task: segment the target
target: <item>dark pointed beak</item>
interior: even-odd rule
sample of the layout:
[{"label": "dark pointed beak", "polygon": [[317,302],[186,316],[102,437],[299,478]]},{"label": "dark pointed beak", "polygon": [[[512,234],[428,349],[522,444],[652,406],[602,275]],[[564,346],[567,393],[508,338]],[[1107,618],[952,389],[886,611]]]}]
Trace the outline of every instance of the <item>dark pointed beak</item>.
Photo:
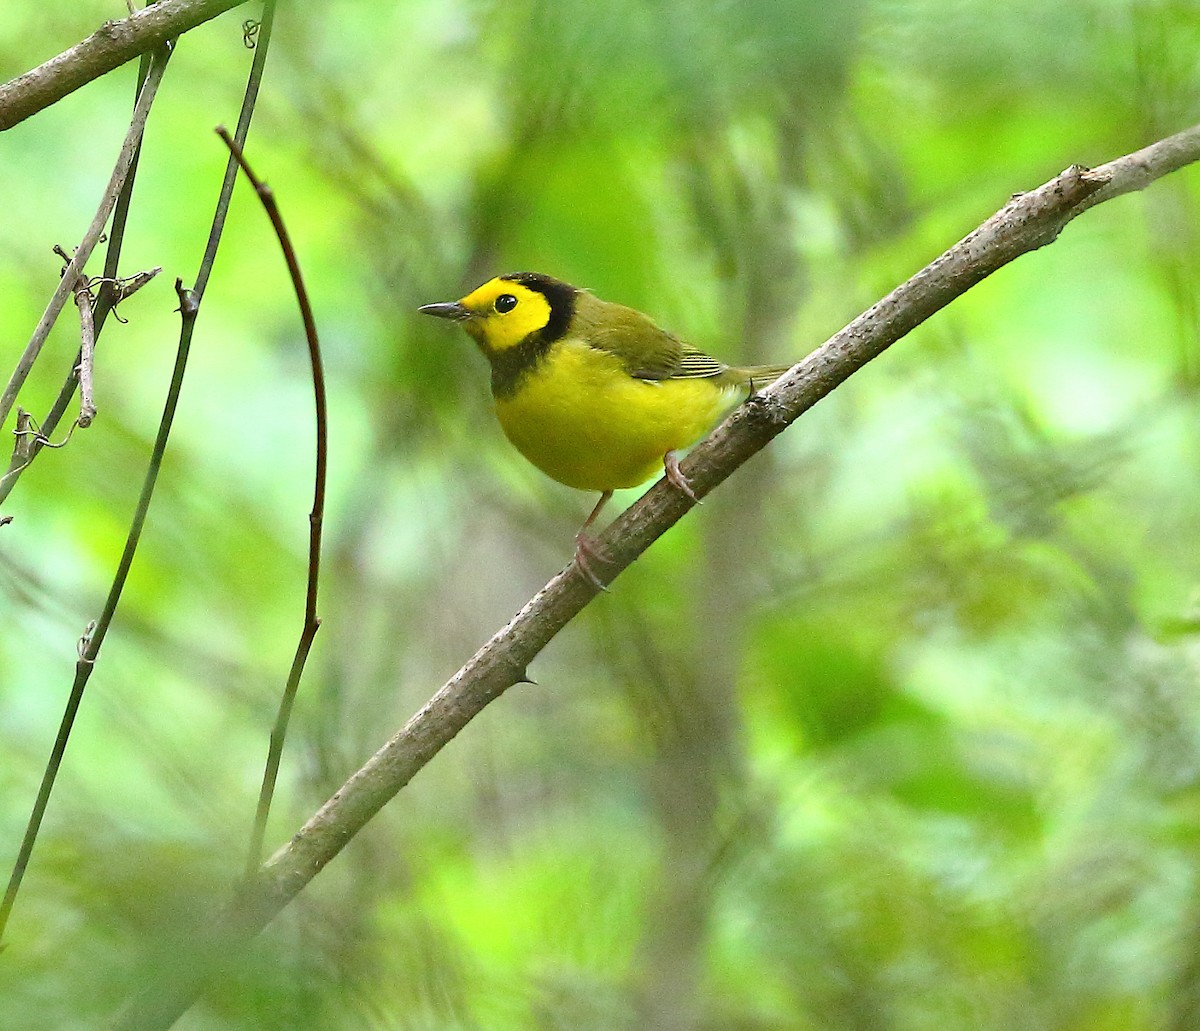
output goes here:
[{"label": "dark pointed beak", "polygon": [[459,302],[442,302],[424,305],[419,308],[417,312],[435,317],[455,321],[463,321],[471,318],[472,313]]}]

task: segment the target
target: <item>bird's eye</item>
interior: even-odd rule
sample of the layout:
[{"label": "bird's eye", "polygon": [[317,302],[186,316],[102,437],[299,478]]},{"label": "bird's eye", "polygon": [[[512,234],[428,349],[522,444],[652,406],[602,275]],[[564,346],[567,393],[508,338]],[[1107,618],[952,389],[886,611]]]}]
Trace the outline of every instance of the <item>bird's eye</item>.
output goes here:
[{"label": "bird's eye", "polygon": [[495,310],[499,313],[503,314],[512,311],[516,306],[518,302],[516,297],[510,294],[502,294],[495,299],[494,306]]}]

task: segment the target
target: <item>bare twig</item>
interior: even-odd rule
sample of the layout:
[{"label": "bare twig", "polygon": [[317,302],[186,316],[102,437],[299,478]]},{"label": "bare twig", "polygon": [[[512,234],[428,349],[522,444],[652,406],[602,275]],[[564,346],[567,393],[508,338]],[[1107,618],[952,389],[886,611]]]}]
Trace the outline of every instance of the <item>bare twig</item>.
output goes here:
[{"label": "bare twig", "polygon": [[106,22],[91,36],[41,65],[0,86],[0,131],[10,128],[61,99],[85,84],[232,8],[239,6],[247,0],[163,0],[118,21]]},{"label": "bare twig", "polygon": [[[99,289],[93,310],[94,339],[98,340],[108,315],[120,301],[129,296],[161,271],[161,267],[137,274],[128,280],[120,280],[116,278],[140,152],[141,140],[139,136],[113,211],[107,242],[103,274],[98,279]],[[77,383],[82,362],[82,348],[67,373],[57,398],[44,419],[39,434],[31,438],[29,451],[19,456],[15,451],[8,468],[0,479],[0,505],[4,502],[19,478],[45,446],[63,446],[49,444],[49,439],[68,407]],[[135,90],[135,105],[142,92],[152,61],[151,54],[142,54]],[[56,245],[54,249],[68,265],[71,257]],[[77,423],[73,423],[66,439],[71,436]]]},{"label": "bare twig", "polygon": [[270,219],[286,261],[301,312],[308,346],[313,381],[316,428],[316,452],[313,505],[310,514],[309,559],[304,624],[273,727],[247,858],[247,876],[251,875],[261,862],[261,853],[290,716],[306,660],[320,622],[317,612],[322,527],[327,475],[327,407],[323,368],[315,321],[295,251],[271,189],[254,175],[241,150],[222,125],[217,131],[253,186]]},{"label": "bare twig", "polygon": [[[140,137],[133,151],[133,157],[113,211],[106,250],[104,267],[93,312],[96,337],[98,341],[109,314],[121,298],[116,295],[117,274],[134,183],[137,173],[141,142]],[[74,394],[82,355],[80,353],[68,370],[57,397],[42,423],[43,433],[46,437],[52,434],[66,411]],[[36,443],[24,464],[11,463],[4,476],[0,478],[0,503],[4,502],[18,479],[38,455],[43,445]],[[141,59],[135,94],[135,103],[149,72],[152,58],[144,54]],[[161,270],[155,269],[149,277]]]},{"label": "bare twig", "polygon": [[84,277],[80,275],[75,292],[75,301],[79,310],[81,327],[81,337],[80,358],[78,370],[81,404],[77,423],[82,428],[88,428],[95,418],[96,412],[93,394],[93,370],[95,343],[95,330],[90,282]]},{"label": "bare twig", "polygon": [[[100,285],[109,284],[112,288],[111,308],[115,309],[117,305],[124,301],[146,285],[162,271],[161,265],[136,273],[132,276],[113,279],[103,278]],[[118,315],[118,321],[126,321],[121,319]]]},{"label": "bare twig", "polygon": [[[1054,241],[1068,221],[1099,202],[1139,188],[1200,158],[1199,126],[1093,170],[1073,166],[1038,189],[1015,197],[994,216],[840,331],[760,394],[755,395],[692,452],[683,469],[698,497],[707,494],[757,451],[861,367],[957,297],[1017,257]],[[196,960],[176,980],[158,985],[130,1001],[113,1026],[118,1031],[168,1027],[194,1000],[202,984],[232,947],[250,938],[287,905],[387,802],[489,703],[526,677],[526,667],[546,645],[599,591],[570,566],[557,575],[450,679],[402,729],[359,769],[258,872],[208,941],[197,943]],[[614,576],[629,565],[696,502],[660,481],[596,540],[610,557]]]},{"label": "bare twig", "polygon": [[92,222],[66,268],[58,285],[0,398],[0,427],[6,421],[17,394],[32,368],[48,335],[81,274],[109,218],[138,148],[148,112],[170,55],[170,47],[164,46],[156,54],[135,106],[132,119],[111,178]]}]

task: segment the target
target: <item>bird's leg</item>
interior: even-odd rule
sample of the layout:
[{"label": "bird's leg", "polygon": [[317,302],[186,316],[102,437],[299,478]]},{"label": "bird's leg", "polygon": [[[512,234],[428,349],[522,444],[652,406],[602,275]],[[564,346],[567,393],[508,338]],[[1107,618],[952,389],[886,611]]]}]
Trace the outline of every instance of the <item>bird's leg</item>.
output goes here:
[{"label": "bird's leg", "polygon": [[608,561],[607,557],[586,532],[614,493],[611,489],[602,493],[597,503],[576,534],[576,548],[574,560],[579,571],[600,590],[607,590],[606,585],[595,575],[590,565],[591,560]]},{"label": "bird's leg", "polygon": [[686,477],[680,469],[676,452],[672,450],[666,452],[663,459],[665,477],[670,483],[697,504],[702,503],[693,491]]}]

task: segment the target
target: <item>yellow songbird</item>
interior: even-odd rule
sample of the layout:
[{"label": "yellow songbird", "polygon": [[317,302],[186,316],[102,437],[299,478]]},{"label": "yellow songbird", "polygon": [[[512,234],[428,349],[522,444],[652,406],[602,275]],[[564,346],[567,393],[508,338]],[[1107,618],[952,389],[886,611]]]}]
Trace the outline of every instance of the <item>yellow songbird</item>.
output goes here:
[{"label": "yellow songbird", "polygon": [[663,467],[667,480],[690,497],[695,497],[678,465],[677,452],[695,443],[758,385],[769,383],[791,366],[729,367],[657,326],[649,317],[631,308],[602,300],[589,292],[540,273],[521,272],[492,279],[458,301],[424,305],[419,312],[460,322],[489,360],[496,413],[505,435],[528,460],[556,481],[581,490],[600,491],[601,497],[576,536],[575,564],[596,586],[603,587],[589,560],[602,559],[586,533],[615,489],[641,485]]}]

